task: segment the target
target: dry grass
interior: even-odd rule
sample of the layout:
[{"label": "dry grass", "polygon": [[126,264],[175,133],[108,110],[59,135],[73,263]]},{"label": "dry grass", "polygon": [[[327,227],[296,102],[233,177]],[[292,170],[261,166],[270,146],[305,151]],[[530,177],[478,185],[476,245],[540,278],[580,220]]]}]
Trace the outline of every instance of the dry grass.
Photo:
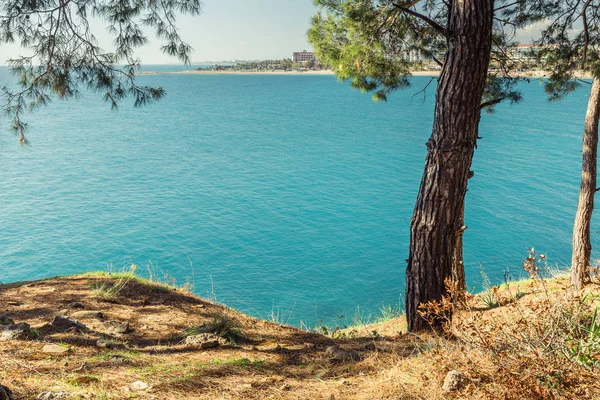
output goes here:
[{"label": "dry grass", "polygon": [[[337,339],[253,318],[179,290],[134,279],[103,274],[68,277],[0,286],[0,311],[18,322],[28,322],[40,332],[38,340],[0,342],[0,383],[12,388],[17,399],[30,399],[47,390],[67,392],[73,398],[110,399],[403,399],[600,399],[599,373],[593,363],[585,365],[559,349],[574,345],[564,334],[567,320],[584,326],[590,322],[599,287],[594,284],[581,293],[572,292],[565,278],[557,278],[540,284],[539,280],[497,288],[498,308],[485,309],[480,298],[472,298],[466,310],[458,313],[448,335],[405,335],[405,321],[401,318],[354,329],[353,335],[338,335]],[[49,325],[54,315],[62,311],[69,315],[82,309],[102,311],[107,320],[130,322],[131,330],[121,336],[109,335],[103,320],[81,319],[90,332],[54,332]],[[213,349],[190,348],[181,343],[185,335],[195,331],[235,332],[244,338]],[[467,375],[467,385],[458,392],[446,393],[441,388],[446,373],[456,368]],[[342,361],[330,359],[327,348],[333,345],[357,353],[359,357]],[[48,342],[61,343],[70,350],[63,355],[47,355],[40,350]],[[119,288],[109,301],[95,293],[94,287]],[[112,348],[99,348],[95,344],[100,337],[108,340]],[[131,385],[138,380],[147,383],[149,388],[136,391]],[[583,336],[584,331],[573,330],[571,334]]]}]

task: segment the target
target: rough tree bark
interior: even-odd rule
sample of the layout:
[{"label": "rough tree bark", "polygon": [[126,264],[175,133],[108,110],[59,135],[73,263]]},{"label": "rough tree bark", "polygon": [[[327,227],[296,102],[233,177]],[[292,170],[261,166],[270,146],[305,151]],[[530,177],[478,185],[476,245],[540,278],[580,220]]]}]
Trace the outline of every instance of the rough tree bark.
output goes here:
[{"label": "rough tree bark", "polygon": [[407,280],[406,311],[409,332],[427,329],[431,326],[436,329],[440,328],[449,314],[426,319],[419,314],[419,304],[439,300],[447,293],[444,280],[452,276],[452,266],[457,233],[460,227],[460,218],[471,164],[476,142],[481,100],[490,59],[494,6],[494,0],[451,0],[448,21],[448,50],[438,84],[432,134],[427,144],[428,151],[423,175],[411,223],[411,234],[408,263],[406,272]]},{"label": "rough tree bark", "polygon": [[452,269],[453,295],[453,302],[460,305],[460,304],[464,303],[466,290],[466,281],[463,258],[463,238],[464,232],[467,228],[464,224],[464,200],[460,212],[459,228],[457,232],[455,244]]},{"label": "rough tree bark", "polygon": [[593,81],[586,114],[582,150],[582,168],[580,193],[573,231],[572,250],[571,284],[580,290],[590,279],[589,267],[592,247],[590,233],[591,221],[594,205],[594,196],[596,191],[597,175],[597,164],[598,130],[600,114],[600,79],[596,78]]}]

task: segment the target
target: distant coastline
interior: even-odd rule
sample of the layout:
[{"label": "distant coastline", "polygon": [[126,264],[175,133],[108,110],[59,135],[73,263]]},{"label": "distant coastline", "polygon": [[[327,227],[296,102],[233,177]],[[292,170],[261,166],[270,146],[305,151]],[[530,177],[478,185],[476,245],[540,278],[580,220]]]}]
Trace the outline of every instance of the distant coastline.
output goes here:
[{"label": "distant coastline", "polygon": [[[140,75],[203,75],[278,75],[334,75],[334,70],[329,70],[283,71],[285,70],[263,71],[257,71],[247,70],[243,71],[235,70],[224,70],[220,71],[214,70],[185,70],[183,71],[146,71],[138,73]],[[438,71],[414,71],[411,73],[415,76],[439,76],[440,72]]]},{"label": "distant coastline", "polygon": [[[214,70],[185,70],[183,71],[146,71],[137,73],[140,75],[257,75],[334,75],[334,70],[318,70],[296,71],[286,71],[282,70],[266,71],[256,71],[248,70],[244,71],[234,70],[224,70],[220,71]],[[549,76],[549,72],[536,70],[530,71],[523,71],[513,74],[514,77],[529,78],[545,78]],[[436,77],[440,75],[440,71],[412,71],[412,76],[427,76]],[[575,78],[582,79],[592,79],[591,73],[579,71],[575,73]]]},{"label": "distant coastline", "polygon": [[321,70],[299,71],[286,71],[282,70],[266,71],[257,71],[247,70],[243,71],[237,70],[210,70],[195,70],[173,71],[146,71],[138,73],[138,75],[162,75],[166,74],[173,75],[252,75],[256,74],[265,75],[332,75],[335,73],[331,70]]}]

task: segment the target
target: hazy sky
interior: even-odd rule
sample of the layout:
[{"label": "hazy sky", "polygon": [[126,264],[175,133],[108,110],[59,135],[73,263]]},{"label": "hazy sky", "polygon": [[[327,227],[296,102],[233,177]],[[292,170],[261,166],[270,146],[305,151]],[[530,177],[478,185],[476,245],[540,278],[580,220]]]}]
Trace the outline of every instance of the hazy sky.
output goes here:
[{"label": "hazy sky", "polygon": [[[192,58],[193,62],[239,59],[274,59],[291,58],[292,52],[312,49],[306,38],[306,32],[309,27],[311,17],[317,12],[312,0],[204,0],[203,14],[197,17],[180,17],[178,23],[182,37],[195,48]],[[144,64],[154,64],[177,63],[178,61],[163,54],[159,49],[159,43],[153,39],[150,45],[138,50],[138,56]],[[104,23],[93,23],[96,35],[105,50],[111,49],[109,37],[104,28]],[[0,50],[0,64],[5,64],[6,59],[17,56],[22,53],[18,46],[2,46]],[[516,38],[522,42],[529,42],[536,28],[521,34]]]},{"label": "hazy sky", "polygon": [[[310,50],[311,48],[306,38],[306,32],[309,27],[311,17],[317,12],[312,0],[203,0],[203,13],[196,17],[179,17],[178,22],[181,35],[195,50],[192,56],[193,61],[212,61],[236,59],[274,59],[291,58],[293,51]],[[159,49],[159,44],[154,38],[149,45],[137,51],[138,56],[144,64],[175,63],[178,61],[163,54]],[[0,50],[0,64],[5,64],[7,59],[22,54],[18,46],[2,46]],[[101,23],[94,23],[95,34],[105,50],[110,49],[110,40]]]}]

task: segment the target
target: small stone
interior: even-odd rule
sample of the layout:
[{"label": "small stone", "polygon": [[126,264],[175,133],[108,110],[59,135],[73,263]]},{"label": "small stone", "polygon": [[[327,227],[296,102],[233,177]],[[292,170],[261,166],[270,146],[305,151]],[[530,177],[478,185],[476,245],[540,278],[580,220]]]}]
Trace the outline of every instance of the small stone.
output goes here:
[{"label": "small stone", "polygon": [[129,363],[130,361],[129,359],[116,355],[111,355],[108,361],[112,364],[122,364]]},{"label": "small stone", "polygon": [[2,385],[0,385],[0,400],[13,400],[14,398],[12,391],[7,387]]},{"label": "small stone", "polygon": [[20,306],[21,304],[20,302],[16,301],[7,301],[6,304],[10,306]]},{"label": "small stone", "polygon": [[74,319],[62,315],[58,315],[54,317],[54,318],[51,324],[54,328],[61,331],[65,331],[70,329],[83,330],[87,330],[86,326],[80,322]]},{"label": "small stone", "polygon": [[42,352],[44,353],[55,354],[63,354],[69,351],[69,348],[55,344],[47,344],[42,348]]},{"label": "small stone", "polygon": [[96,346],[102,348],[112,348],[114,343],[112,341],[105,339],[98,339],[96,342]]},{"label": "small stone", "polygon": [[136,381],[132,383],[131,384],[130,386],[132,390],[140,391],[143,390],[147,390],[149,387],[150,386],[146,383],[142,381]]},{"label": "small stone", "polygon": [[253,389],[253,387],[251,383],[246,383],[237,386],[236,389],[242,391],[249,390]]},{"label": "small stone", "polygon": [[14,324],[14,322],[11,318],[6,315],[0,315],[0,325],[10,325]]},{"label": "small stone", "polygon": [[356,351],[347,351],[337,346],[328,346],[325,351],[325,355],[329,357],[330,361],[335,362],[355,361],[359,361],[361,357]]},{"label": "small stone", "polygon": [[186,345],[195,347],[199,347],[202,349],[206,349],[213,348],[218,346],[222,340],[219,336],[213,334],[207,333],[200,333],[202,334],[193,335],[186,337],[185,342]]},{"label": "small stone", "polygon": [[107,321],[103,324],[106,326],[108,335],[109,334],[116,335],[121,335],[127,333],[130,329],[129,322],[111,321]]},{"label": "small stone", "polygon": [[364,344],[361,348],[361,350],[368,351],[375,351],[377,350],[377,346],[372,342],[371,342]]},{"label": "small stone", "polygon": [[256,382],[260,385],[266,385],[276,383],[283,381],[284,378],[283,378],[279,376],[272,376],[268,377],[265,377],[257,381],[259,382]]},{"label": "small stone", "polygon": [[49,392],[44,392],[40,393],[37,397],[37,400],[63,400],[68,398],[69,396],[67,392],[61,391],[56,392],[48,391]]},{"label": "small stone", "polygon": [[69,304],[68,307],[74,309],[83,309],[84,307],[83,303],[79,302],[73,302]]},{"label": "small stone", "polygon": [[448,392],[458,390],[463,386],[465,379],[465,375],[461,371],[455,370],[451,370],[446,376],[442,388],[443,390]]},{"label": "small stone", "polygon": [[102,312],[98,311],[78,311],[73,313],[72,312],[71,317],[77,319],[95,319],[104,320],[104,316]]},{"label": "small stone", "polygon": [[2,333],[0,337],[0,340],[23,340],[32,338],[34,336],[29,324],[22,322],[18,324],[14,324],[6,325],[2,328]]}]

